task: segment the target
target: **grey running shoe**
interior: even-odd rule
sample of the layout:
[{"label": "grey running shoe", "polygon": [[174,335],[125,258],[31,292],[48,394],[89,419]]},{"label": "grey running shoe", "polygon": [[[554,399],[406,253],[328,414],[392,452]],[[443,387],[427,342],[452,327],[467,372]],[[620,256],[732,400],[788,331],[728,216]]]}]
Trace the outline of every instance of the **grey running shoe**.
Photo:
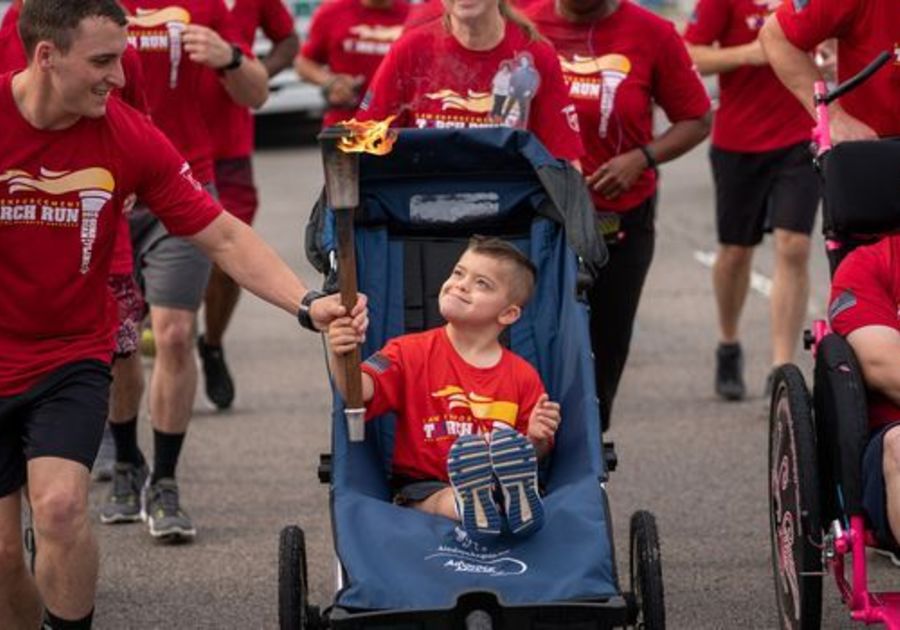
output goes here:
[{"label": "grey running shoe", "polygon": [[178,487],[174,478],[163,478],[145,488],[144,501],[144,518],[148,524],[150,533],[155,538],[164,542],[188,542],[195,537],[196,531],[189,516],[180,508]]},{"label": "grey running shoe", "polygon": [[743,377],[743,358],[741,346],[738,342],[731,344],[719,344],[716,355],[717,361],[715,383],[716,393],[725,400],[732,401],[742,400],[745,395],[745,387]]},{"label": "grey running shoe", "polygon": [[139,466],[129,463],[115,463],[113,472],[112,487],[105,503],[100,508],[100,519],[102,523],[107,524],[136,522],[141,520],[141,493],[148,475],[148,467],[144,462]]},{"label": "grey running shoe", "polygon": [[224,349],[220,346],[211,346],[206,343],[205,337],[201,335],[197,339],[198,352],[201,359],[205,382],[205,388],[208,399],[219,409],[224,410],[230,408],[236,395],[233,381],[224,358]]},{"label": "grey running shoe", "polygon": [[112,480],[116,454],[115,449],[115,443],[108,423],[105,427],[101,443],[93,465],[92,474],[94,480],[104,482]]}]

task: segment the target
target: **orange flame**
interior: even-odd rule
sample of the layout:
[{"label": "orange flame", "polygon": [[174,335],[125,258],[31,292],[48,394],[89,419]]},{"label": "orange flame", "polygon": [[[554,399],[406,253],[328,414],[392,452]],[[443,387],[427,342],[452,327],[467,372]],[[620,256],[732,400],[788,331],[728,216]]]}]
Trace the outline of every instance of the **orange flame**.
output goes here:
[{"label": "orange flame", "polygon": [[353,119],[339,123],[351,132],[351,137],[341,138],[337,148],[346,153],[368,153],[374,155],[386,155],[391,151],[397,139],[397,131],[389,129],[391,122],[397,117],[393,115],[381,121],[367,121],[361,122]]}]

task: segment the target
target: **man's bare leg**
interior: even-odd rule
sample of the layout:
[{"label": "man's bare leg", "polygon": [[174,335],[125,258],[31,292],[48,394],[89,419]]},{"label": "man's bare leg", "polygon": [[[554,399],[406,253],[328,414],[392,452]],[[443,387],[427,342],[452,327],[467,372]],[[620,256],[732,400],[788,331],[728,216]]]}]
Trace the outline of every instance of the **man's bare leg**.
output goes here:
[{"label": "man's bare leg", "polygon": [[778,229],[774,230],[775,253],[775,263],[771,299],[771,331],[773,358],[773,367],[793,361],[799,339],[807,314],[809,295],[809,278],[808,265],[811,243],[811,239],[804,234]]},{"label": "man's bare leg", "polygon": [[156,430],[170,434],[185,434],[190,420],[196,389],[198,372],[194,357],[195,313],[185,309],[151,306],[151,321],[157,350],[151,377],[149,403],[152,425]]},{"label": "man's bare leg", "polygon": [[736,343],[739,338],[739,320],[749,289],[753,248],[734,245],[721,245],[713,269],[713,282],[716,299],[720,332],[720,341],[727,344]]},{"label": "man's bare leg", "polygon": [[112,369],[113,379],[110,394],[110,410],[109,423],[114,424],[130,421],[138,415],[144,386],[143,368],[139,351],[126,358],[118,359],[114,362]]},{"label": "man's bare leg", "polygon": [[88,491],[90,484],[90,474],[86,467],[76,462],[54,457],[40,457],[28,461],[29,490],[38,553],[35,566],[36,582],[46,607],[56,616],[64,619],[77,620],[84,618],[93,611],[98,571],[98,547],[91,528],[88,510]]},{"label": "man's bare leg", "polygon": [[218,347],[222,345],[225,332],[230,322],[241,294],[241,289],[231,278],[218,267],[213,265],[205,296],[205,307],[204,311],[205,321],[204,340],[209,345]]},{"label": "man's bare leg", "polygon": [[39,626],[43,607],[35,584],[26,566],[23,553],[23,542],[21,534],[21,491],[17,491],[0,499],[0,628],[31,630]]}]

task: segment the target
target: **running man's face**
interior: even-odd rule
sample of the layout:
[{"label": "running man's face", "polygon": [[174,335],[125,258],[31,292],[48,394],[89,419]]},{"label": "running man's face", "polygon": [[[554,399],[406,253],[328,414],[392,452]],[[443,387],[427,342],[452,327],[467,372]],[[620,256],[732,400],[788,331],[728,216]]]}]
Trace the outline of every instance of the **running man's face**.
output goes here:
[{"label": "running man's face", "polygon": [[449,14],[461,22],[477,22],[487,16],[492,12],[497,12],[499,3],[498,0],[444,0],[445,7]]},{"label": "running man's face", "polygon": [[492,324],[509,325],[519,318],[522,309],[511,301],[509,285],[515,275],[511,268],[512,263],[466,250],[441,288],[439,299],[440,314],[449,322],[469,326],[487,326]]},{"label": "running man's face", "polygon": [[53,86],[54,97],[59,99],[58,107],[70,114],[92,118],[105,116],[107,103],[112,90],[123,87],[125,83],[121,60],[127,44],[126,29],[105,18],[92,17],[84,19],[74,33],[71,47],[64,53],[51,42],[40,42],[35,54],[40,67],[48,72]]}]

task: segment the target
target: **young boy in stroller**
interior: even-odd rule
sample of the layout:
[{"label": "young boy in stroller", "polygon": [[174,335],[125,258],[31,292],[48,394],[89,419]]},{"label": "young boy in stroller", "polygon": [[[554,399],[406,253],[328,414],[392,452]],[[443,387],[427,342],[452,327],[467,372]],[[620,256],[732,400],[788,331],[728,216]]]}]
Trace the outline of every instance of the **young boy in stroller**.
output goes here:
[{"label": "young boy in stroller", "polygon": [[[393,488],[395,503],[459,521],[471,535],[482,538],[500,535],[505,517],[508,532],[525,536],[539,529],[543,521],[543,509],[538,489],[537,458],[549,453],[560,418],[560,404],[550,401],[538,372],[526,361],[503,347],[499,339],[505,329],[519,319],[535,288],[536,272],[534,264],[513,245],[498,238],[473,237],[441,288],[437,302],[446,326],[397,337],[362,363],[363,398],[367,405],[367,419],[391,411],[399,412],[393,468]],[[339,356],[351,353],[359,341],[349,318],[335,320],[327,331],[333,365]],[[343,370],[335,370],[335,383],[342,396],[346,393]]]}]

